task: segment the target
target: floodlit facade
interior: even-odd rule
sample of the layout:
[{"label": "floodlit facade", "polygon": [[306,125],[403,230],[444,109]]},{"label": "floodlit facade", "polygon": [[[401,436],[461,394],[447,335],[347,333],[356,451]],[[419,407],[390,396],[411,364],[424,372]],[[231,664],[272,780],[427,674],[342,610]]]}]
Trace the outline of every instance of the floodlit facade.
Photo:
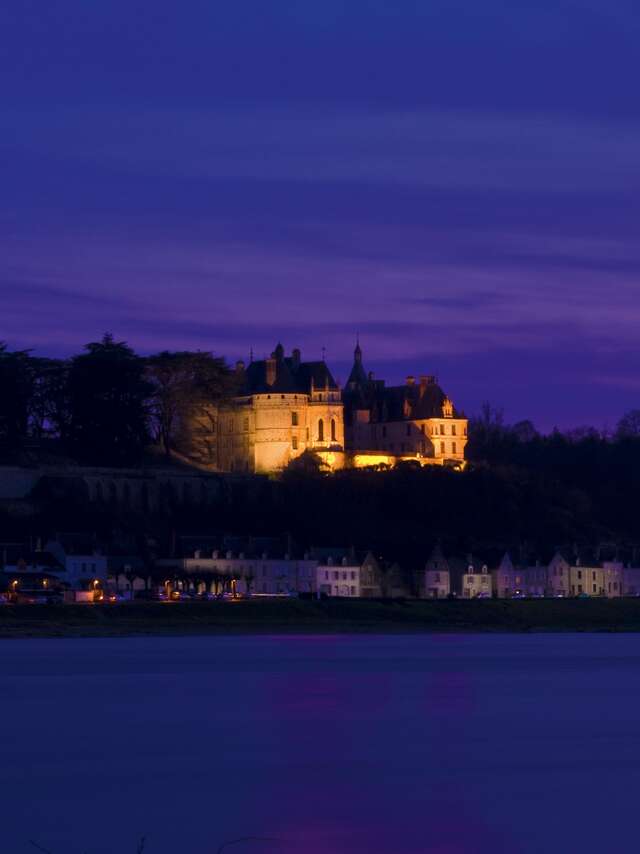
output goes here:
[{"label": "floodlit facade", "polygon": [[436,464],[460,468],[464,467],[468,427],[467,419],[457,409],[432,375],[422,375],[417,382],[413,376],[408,376],[403,386],[388,386],[365,371],[362,358],[362,351],[358,343],[354,352],[354,363],[344,391],[346,444],[350,463],[356,467],[390,465],[402,460],[414,460],[423,465]]},{"label": "floodlit facade", "polygon": [[215,415],[209,414],[208,422],[216,436],[217,466],[221,471],[244,473],[271,473],[280,471],[306,451],[315,453],[329,470],[335,470],[344,466],[344,423],[341,393],[325,361],[303,362],[299,350],[293,350],[291,356],[285,356],[283,346],[279,343],[269,358],[251,362],[247,367],[240,361],[236,367],[238,392],[229,403],[220,407]]},{"label": "floodlit facade", "polygon": [[401,460],[463,468],[467,436],[467,420],[455,407],[433,376],[408,377],[405,386],[388,386],[363,371],[361,346],[355,348],[353,366],[346,387],[341,391],[325,361],[303,361],[297,348],[288,357],[279,343],[269,358],[236,364],[235,379],[236,392],[229,401],[199,407],[188,419],[189,456],[207,467],[223,472],[268,474],[281,471],[306,452],[311,452],[319,458],[325,469],[333,471],[345,467],[393,466]]}]

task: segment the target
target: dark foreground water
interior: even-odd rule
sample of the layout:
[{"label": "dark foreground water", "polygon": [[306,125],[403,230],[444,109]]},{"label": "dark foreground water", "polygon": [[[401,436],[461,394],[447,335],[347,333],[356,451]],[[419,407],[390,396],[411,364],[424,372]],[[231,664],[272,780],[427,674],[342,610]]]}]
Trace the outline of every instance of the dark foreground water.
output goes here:
[{"label": "dark foreground water", "polygon": [[222,842],[253,834],[266,839],[229,846],[231,854],[289,852],[365,852],[461,854],[465,852],[636,852],[640,843],[640,635],[237,637],[8,641],[0,645],[1,734],[0,775],[2,814],[0,849],[8,853],[35,852],[31,839],[55,854],[134,854],[139,837],[147,836],[145,854],[215,854]]}]

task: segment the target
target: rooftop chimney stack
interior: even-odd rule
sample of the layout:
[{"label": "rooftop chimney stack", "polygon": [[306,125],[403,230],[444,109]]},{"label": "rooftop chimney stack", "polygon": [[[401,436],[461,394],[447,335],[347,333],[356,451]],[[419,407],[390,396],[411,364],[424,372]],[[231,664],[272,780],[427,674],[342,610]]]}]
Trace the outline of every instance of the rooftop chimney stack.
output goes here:
[{"label": "rooftop chimney stack", "polygon": [[273,356],[265,360],[266,372],[266,385],[271,386],[276,382],[276,360]]},{"label": "rooftop chimney stack", "polygon": [[295,348],[292,352],[292,361],[294,370],[297,370],[299,368],[301,360],[301,352],[299,348]]}]

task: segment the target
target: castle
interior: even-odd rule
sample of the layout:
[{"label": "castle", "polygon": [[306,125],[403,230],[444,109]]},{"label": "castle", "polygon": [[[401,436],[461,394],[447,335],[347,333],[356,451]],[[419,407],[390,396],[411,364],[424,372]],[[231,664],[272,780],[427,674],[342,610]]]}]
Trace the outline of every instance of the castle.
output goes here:
[{"label": "castle", "polygon": [[345,467],[392,466],[398,462],[412,460],[422,465],[433,464],[463,468],[468,422],[442,390],[434,376],[408,377],[404,386],[388,386],[365,371],[359,342],[354,350],[354,363],[345,388],[341,391],[325,361],[303,361],[297,348],[288,357],[279,343],[268,359],[236,364],[236,391],[229,401],[198,415],[194,429],[204,437],[209,463],[220,472],[271,473],[281,470],[305,452],[314,452],[330,471]]}]

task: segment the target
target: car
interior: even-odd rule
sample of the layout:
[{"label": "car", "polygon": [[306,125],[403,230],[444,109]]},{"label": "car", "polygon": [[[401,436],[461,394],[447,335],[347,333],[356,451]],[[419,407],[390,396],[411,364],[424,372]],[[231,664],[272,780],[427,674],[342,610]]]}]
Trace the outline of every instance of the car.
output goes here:
[{"label": "car", "polygon": [[134,597],[136,600],[157,601],[167,601],[167,594],[162,590],[141,590],[136,592]]},{"label": "car", "polygon": [[198,594],[197,598],[202,601],[215,601],[219,598],[216,594],[209,591],[205,591]]},{"label": "car", "polygon": [[126,596],[121,593],[111,592],[104,593],[103,601],[106,603],[110,603],[112,604],[130,601],[130,597]]},{"label": "car", "polygon": [[195,598],[191,593],[186,591],[180,590],[173,590],[169,595],[170,601],[189,601]]}]

